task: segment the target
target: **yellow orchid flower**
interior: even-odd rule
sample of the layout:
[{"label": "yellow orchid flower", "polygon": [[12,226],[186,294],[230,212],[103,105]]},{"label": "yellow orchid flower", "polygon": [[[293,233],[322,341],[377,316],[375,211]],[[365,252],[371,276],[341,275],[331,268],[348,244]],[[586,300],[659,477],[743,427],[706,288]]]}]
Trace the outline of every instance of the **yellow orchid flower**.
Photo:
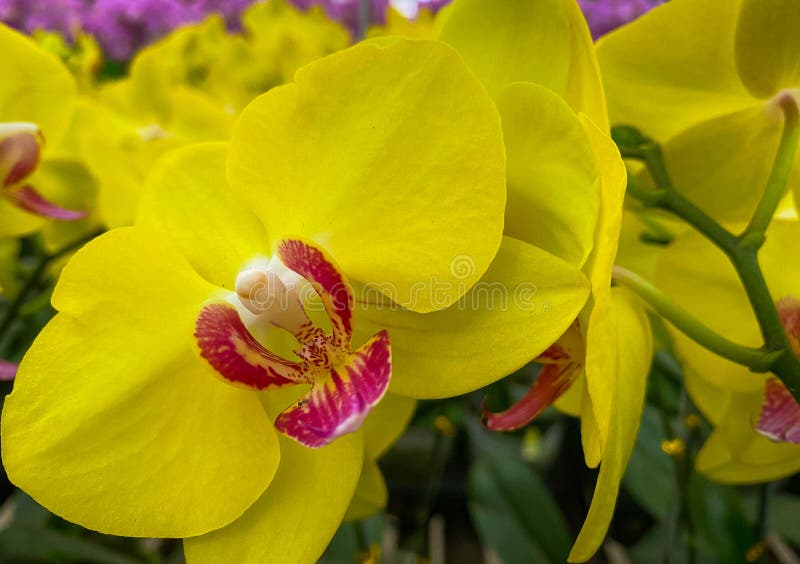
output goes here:
[{"label": "yellow orchid flower", "polygon": [[39,48],[34,42],[0,23],[0,46],[4,55],[0,68],[4,78],[0,87],[0,237],[15,236],[32,232],[42,225],[44,216],[65,220],[75,220],[84,216],[85,212],[66,209],[51,202],[39,190],[35,176],[44,155],[45,141],[50,146],[57,146],[65,132],[72,113],[76,86],[68,71],[53,57]]},{"label": "yellow orchid flower", "polygon": [[134,219],[145,177],[158,158],[170,150],[191,143],[205,141],[221,141],[229,138],[234,116],[203,92],[187,87],[158,81],[134,63],[131,76],[121,81],[108,84],[101,89],[98,101],[84,100],[82,106],[80,141],[82,156],[99,185],[98,209],[104,224],[111,228],[131,224]]},{"label": "yellow orchid flower", "polygon": [[555,405],[581,418],[584,453],[589,467],[603,462],[590,513],[569,559],[576,561],[588,560],[601,544],[611,519],[619,485],[636,436],[644,398],[644,384],[649,367],[652,344],[646,316],[625,293],[611,291],[611,272],[619,240],[626,171],[616,148],[609,137],[604,95],[590,32],[576,3],[571,0],[550,0],[539,2],[456,0],[441,17],[440,38],[456,47],[496,100],[501,114],[508,157],[508,198],[505,233],[551,253],[582,269],[591,283],[592,296],[565,336],[537,359],[545,365],[533,387],[519,403],[501,414],[486,414],[486,426],[496,429],[514,429],[528,423],[563,394],[567,394]]},{"label": "yellow orchid flower", "polygon": [[73,41],[69,45],[61,34],[53,31],[37,30],[33,35],[33,39],[45,50],[51,53],[60,59],[70,71],[75,79],[78,87],[78,91],[82,93],[93,93],[97,87],[97,76],[101,68],[103,61],[101,49],[93,37],[82,32],[77,32]]},{"label": "yellow orchid flower", "polygon": [[[492,101],[454,51],[439,42],[394,40],[363,43],[302,68],[291,83],[258,97],[239,117],[231,143],[183,147],[162,158],[148,178],[135,226],[113,230],[85,246],[67,265],[52,298],[58,313],[29,350],[2,414],[3,463],[12,480],[45,506],[68,519],[103,532],[127,535],[185,537],[186,558],[194,562],[308,562],[318,558],[349,508],[354,516],[365,510],[353,501],[354,491],[379,505],[381,494],[372,463],[408,419],[409,397],[442,386],[440,364],[457,364],[459,386],[502,376],[536,356],[565,331],[587,299],[586,277],[560,259],[501,234],[505,201],[505,158],[499,117]],[[535,299],[552,307],[471,308],[482,296],[478,282],[516,284],[529,291],[531,279],[538,285]],[[382,416],[400,427],[388,433]]]},{"label": "yellow orchid flower", "polygon": [[[687,388],[692,398],[706,417],[714,424],[715,430],[698,455],[696,468],[713,480],[734,483],[747,483],[774,480],[800,471],[800,447],[797,435],[800,408],[783,385],[774,377],[757,373],[711,353],[676,331],[674,337],[678,353],[686,368]],[[731,265],[714,245],[693,232],[678,237],[662,254],[655,279],[663,290],[716,331],[743,345],[760,346],[762,338],[745,294]],[[759,255],[759,261],[796,354],[800,354],[797,337],[800,332],[800,307],[796,301],[800,295],[800,269],[795,261],[787,260],[787,252],[795,246],[800,233],[800,222],[775,219],[767,232],[767,239]],[[707,298],[712,291],[715,299]]]},{"label": "yellow orchid flower", "polygon": [[[766,183],[783,128],[784,117],[780,107],[786,97],[797,99],[800,77],[796,62],[798,50],[796,29],[800,24],[800,13],[794,0],[674,0],[657,7],[640,18],[602,38],[598,44],[598,54],[609,101],[611,123],[633,125],[662,144],[665,162],[676,186],[704,211],[720,221],[737,222],[749,219]],[[800,178],[796,166],[789,185],[800,190]]]}]

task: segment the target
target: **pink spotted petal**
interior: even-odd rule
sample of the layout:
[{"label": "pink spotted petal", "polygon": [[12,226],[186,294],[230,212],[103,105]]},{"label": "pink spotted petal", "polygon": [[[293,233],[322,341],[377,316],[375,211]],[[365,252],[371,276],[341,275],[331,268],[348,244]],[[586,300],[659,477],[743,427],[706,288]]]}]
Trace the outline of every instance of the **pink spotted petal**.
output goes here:
[{"label": "pink spotted petal", "polygon": [[72,221],[84,218],[88,213],[84,210],[72,210],[63,208],[47,200],[32,187],[28,185],[4,191],[5,196],[18,207],[34,214],[63,221]]},{"label": "pink spotted petal", "polygon": [[778,379],[773,377],[767,380],[764,399],[757,427],[757,431],[763,435],[775,441],[800,444],[800,407],[784,384]]},{"label": "pink spotted petal", "polygon": [[579,365],[575,363],[566,363],[562,364],[547,364],[543,366],[537,379],[523,398],[507,410],[496,413],[490,412],[483,406],[483,423],[488,429],[500,431],[512,431],[523,427],[532,421],[543,411],[559,398],[570,386],[579,373]]},{"label": "pink spotted petal", "polygon": [[0,359],[0,381],[10,381],[14,379],[16,375],[18,367],[17,364]]},{"label": "pink spotted petal", "polygon": [[33,172],[39,163],[43,139],[37,131],[20,131],[17,133],[11,134],[0,139],[0,175],[2,179],[2,186],[6,187],[11,186],[23,180]]},{"label": "pink spotted petal", "polygon": [[322,250],[309,243],[295,239],[288,239],[280,242],[278,246],[278,254],[282,262],[290,269],[310,281],[322,299],[328,315],[332,323],[334,344],[338,347],[349,349],[352,332],[352,311],[354,302],[351,288],[344,276]]},{"label": "pink spotted petal", "polygon": [[219,302],[204,306],[196,322],[194,334],[202,356],[227,382],[254,389],[278,388],[303,382],[303,368],[301,364],[283,359],[268,350],[255,340],[243,323],[236,308],[227,302]]},{"label": "pink spotted petal", "polygon": [[348,357],[347,361],[332,369],[327,378],[317,380],[308,394],[298,402],[280,414],[275,423],[277,429],[304,445],[313,448],[323,447],[342,435],[358,430],[370,411],[382,398],[388,387],[391,374],[391,351],[388,333],[382,330]]}]

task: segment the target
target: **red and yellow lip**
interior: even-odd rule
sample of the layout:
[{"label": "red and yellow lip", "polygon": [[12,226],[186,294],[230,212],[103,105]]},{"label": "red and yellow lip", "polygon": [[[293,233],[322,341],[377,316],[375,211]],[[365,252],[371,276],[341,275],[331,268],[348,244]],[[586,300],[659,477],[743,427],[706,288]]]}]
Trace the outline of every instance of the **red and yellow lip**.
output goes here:
[{"label": "red and yellow lip", "polygon": [[243,270],[237,281],[237,296],[241,305],[257,316],[265,316],[270,323],[292,334],[301,346],[295,351],[300,361],[288,360],[268,350],[249,331],[236,306],[226,301],[219,301],[205,305],[197,318],[195,336],[201,355],[226,382],[254,390],[266,390],[301,384],[312,385],[308,393],[278,416],[275,423],[277,429],[300,443],[312,448],[325,446],[340,436],[357,430],[371,410],[385,394],[391,377],[391,349],[388,333],[381,330],[355,351],[351,350],[353,297],[347,279],[319,247],[298,239],[285,239],[278,244],[276,256],[284,266],[310,284],[321,299],[332,328],[330,335],[317,327],[305,313],[299,294],[292,284],[284,284],[269,267]]}]

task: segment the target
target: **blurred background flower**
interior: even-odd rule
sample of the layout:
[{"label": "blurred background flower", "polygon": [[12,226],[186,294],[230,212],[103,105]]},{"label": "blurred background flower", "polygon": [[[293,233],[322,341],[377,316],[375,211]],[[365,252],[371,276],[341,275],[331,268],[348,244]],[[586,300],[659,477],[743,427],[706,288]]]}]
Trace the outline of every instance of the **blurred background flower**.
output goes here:
[{"label": "blurred background flower", "polygon": [[597,39],[601,36],[635,19],[656,6],[661,4],[666,0],[577,0],[586,18],[592,33],[593,38]]},{"label": "blurred background flower", "polygon": [[[210,14],[217,13],[222,15],[230,29],[239,29],[242,12],[256,0],[0,0],[0,21],[27,33],[32,33],[39,30],[56,31],[73,40],[79,30],[86,31],[96,38],[107,58],[117,61],[127,61],[138,50],[160,38],[179,26],[200,21]],[[290,0],[297,7],[305,11],[319,5],[330,18],[344,24],[354,38],[358,38],[360,26],[385,23],[390,5],[407,17],[414,19],[421,10],[428,10],[434,13],[451,0],[369,0],[362,9],[360,0]]]}]

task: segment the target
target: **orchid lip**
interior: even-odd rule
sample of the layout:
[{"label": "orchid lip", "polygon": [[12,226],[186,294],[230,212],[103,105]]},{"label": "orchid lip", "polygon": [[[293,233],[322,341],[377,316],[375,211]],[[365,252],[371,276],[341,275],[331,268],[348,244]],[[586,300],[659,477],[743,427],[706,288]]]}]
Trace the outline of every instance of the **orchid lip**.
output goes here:
[{"label": "orchid lip", "polygon": [[[276,420],[276,428],[311,449],[325,446],[339,436],[356,431],[386,392],[391,375],[391,353],[388,333],[382,330],[356,350],[351,349],[353,296],[346,279],[322,250],[310,243],[297,239],[285,239],[279,243],[274,259],[254,261],[241,271],[236,278],[235,292],[224,301],[218,301],[205,305],[198,316],[194,333],[201,355],[226,382],[249,389],[265,390],[300,384],[311,384],[311,390],[300,400],[282,412]],[[265,321],[292,334],[301,346],[295,352],[300,361],[285,359],[270,351],[255,339],[248,328]],[[300,290],[311,288],[321,299],[332,328],[330,334],[316,326],[307,315]]]},{"label": "orchid lip", "polygon": [[[773,441],[800,444],[800,406],[785,385],[777,378],[771,377],[765,382],[764,397],[756,428],[757,432]],[[784,297],[776,302],[776,309],[783,325],[794,354],[800,356],[800,301],[792,297]]]},{"label": "orchid lip", "polygon": [[543,365],[536,379],[524,396],[509,408],[501,412],[491,412],[482,404],[482,422],[487,429],[498,431],[511,431],[519,429],[530,423],[567,391],[580,374],[583,363],[583,340],[578,321],[575,321],[559,340],[537,357],[537,361]]}]

